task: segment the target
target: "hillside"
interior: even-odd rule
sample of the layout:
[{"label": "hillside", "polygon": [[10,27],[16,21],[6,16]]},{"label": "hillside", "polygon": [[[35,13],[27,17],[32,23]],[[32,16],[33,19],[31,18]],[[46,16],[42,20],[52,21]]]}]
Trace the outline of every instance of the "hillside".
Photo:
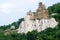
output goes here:
[{"label": "hillside", "polygon": [[[58,4],[55,4],[49,7],[48,8],[49,13],[50,17],[54,17],[55,18],[58,23],[59,21],[59,23],[56,27],[52,29],[53,28],[48,28],[41,32],[36,32],[38,31],[34,30],[32,32],[28,32],[27,34],[22,33],[24,34],[19,34],[15,32],[11,34],[7,35],[4,35],[4,30],[9,29],[10,29],[11,26],[15,26],[16,30],[17,29],[19,24],[25,19],[23,18],[19,19],[19,21],[15,22],[11,23],[13,24],[5,25],[0,27],[0,40],[60,40],[60,3],[56,3]],[[55,15],[52,15],[53,14]]]}]

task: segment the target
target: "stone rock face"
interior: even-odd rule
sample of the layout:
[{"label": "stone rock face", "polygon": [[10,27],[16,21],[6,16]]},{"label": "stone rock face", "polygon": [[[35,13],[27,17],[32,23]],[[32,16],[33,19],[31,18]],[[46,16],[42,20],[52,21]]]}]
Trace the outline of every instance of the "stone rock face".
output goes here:
[{"label": "stone rock face", "polygon": [[37,8],[36,12],[33,12],[29,11],[24,19],[24,21],[21,21],[23,22],[19,25],[18,32],[19,33],[27,33],[28,31],[37,30],[39,32],[44,30],[49,27],[53,28],[58,24],[55,20],[54,18],[49,18],[48,11],[45,7],[45,5],[41,3],[39,3],[38,10]]}]

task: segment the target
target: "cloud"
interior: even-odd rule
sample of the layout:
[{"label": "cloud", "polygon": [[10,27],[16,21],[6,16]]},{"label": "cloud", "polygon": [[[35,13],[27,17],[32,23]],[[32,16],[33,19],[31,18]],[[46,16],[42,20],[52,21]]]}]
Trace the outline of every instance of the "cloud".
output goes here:
[{"label": "cloud", "polygon": [[32,10],[34,7],[33,6],[35,5],[32,5],[36,3],[40,0],[29,0],[31,1],[27,0],[8,0],[10,1],[7,0],[3,2],[3,0],[1,4],[0,2],[0,13],[10,14],[11,12],[16,11],[14,12],[18,11],[22,11],[26,10],[27,12],[27,8],[29,11],[31,7]]},{"label": "cloud", "polygon": [[[57,0],[0,0],[0,16],[1,20],[0,21],[0,25],[9,24],[15,21],[20,18],[25,16],[29,10],[35,11],[38,6],[39,1],[40,2],[43,2],[47,7],[51,5],[52,4],[57,2]],[[59,1],[60,3],[60,0]]]},{"label": "cloud", "polygon": [[13,9],[16,8],[16,7],[17,6],[12,3],[7,3],[9,2],[0,4],[0,12],[8,14],[11,12],[12,12]]}]

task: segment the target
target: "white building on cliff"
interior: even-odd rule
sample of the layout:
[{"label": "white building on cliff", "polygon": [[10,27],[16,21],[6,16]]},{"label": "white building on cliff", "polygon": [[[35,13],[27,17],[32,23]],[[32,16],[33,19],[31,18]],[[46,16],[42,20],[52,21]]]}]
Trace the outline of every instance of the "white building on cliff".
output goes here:
[{"label": "white building on cliff", "polygon": [[31,12],[30,10],[24,18],[24,22],[23,20],[22,22],[19,26],[18,31],[18,33],[27,33],[28,31],[37,30],[39,32],[45,29],[50,27],[53,28],[57,25],[57,23],[54,18],[49,18],[48,11],[45,7],[45,5],[40,2],[37,10],[35,11],[37,12]]}]

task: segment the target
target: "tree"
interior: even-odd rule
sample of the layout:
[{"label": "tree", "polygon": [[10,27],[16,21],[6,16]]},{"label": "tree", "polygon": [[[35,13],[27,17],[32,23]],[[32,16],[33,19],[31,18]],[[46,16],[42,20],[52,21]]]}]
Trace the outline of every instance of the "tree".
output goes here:
[{"label": "tree", "polygon": [[53,6],[49,6],[48,8],[49,14],[56,13],[60,13],[60,3],[56,3],[58,4],[54,4]]}]

